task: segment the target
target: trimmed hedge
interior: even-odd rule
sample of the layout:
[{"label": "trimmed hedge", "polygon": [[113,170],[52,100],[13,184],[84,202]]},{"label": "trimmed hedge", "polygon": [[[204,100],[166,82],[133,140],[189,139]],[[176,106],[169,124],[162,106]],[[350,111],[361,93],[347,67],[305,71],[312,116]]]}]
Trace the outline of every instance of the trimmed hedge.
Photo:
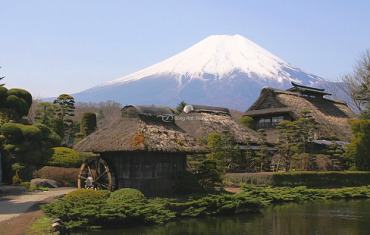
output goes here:
[{"label": "trimmed hedge", "polygon": [[325,172],[299,172],[277,173],[273,174],[273,186],[297,186],[320,187],[344,187],[359,186],[370,185],[370,172],[352,171],[346,171],[338,172],[340,171],[332,172],[329,171]]},{"label": "trimmed hedge", "polygon": [[70,168],[56,167],[46,166],[35,172],[33,174],[34,178],[50,179],[62,184],[65,186],[77,186],[77,180],[80,169],[78,168]]},{"label": "trimmed hedge", "polygon": [[100,200],[105,200],[106,196],[99,191],[86,189],[77,189],[65,195],[64,199],[67,200],[74,202],[81,201],[90,201],[97,200],[102,199]]},{"label": "trimmed hedge", "polygon": [[110,196],[107,201],[109,203],[128,202],[134,201],[136,202],[140,202],[147,203],[147,199],[146,198],[139,190],[130,188],[123,188],[113,192]]},{"label": "trimmed hedge", "polygon": [[49,149],[45,151],[44,156],[44,164],[49,166],[68,167],[66,168],[80,167],[82,163],[82,161],[78,155],[77,152],[71,149],[63,147],[54,147],[56,148]]},{"label": "trimmed hedge", "polygon": [[6,123],[1,126],[1,132],[10,142],[15,143],[19,143],[21,142],[23,138],[23,134],[19,124],[10,123]]},{"label": "trimmed hedge", "polygon": [[237,185],[244,184],[248,184],[260,186],[273,186],[277,187],[288,186],[296,186],[319,187],[348,187],[363,186],[370,185],[370,172],[358,171],[324,171],[320,172],[314,171],[302,171],[298,172],[289,172],[267,173],[263,174],[259,173],[233,173],[226,175],[226,182],[232,183]]}]

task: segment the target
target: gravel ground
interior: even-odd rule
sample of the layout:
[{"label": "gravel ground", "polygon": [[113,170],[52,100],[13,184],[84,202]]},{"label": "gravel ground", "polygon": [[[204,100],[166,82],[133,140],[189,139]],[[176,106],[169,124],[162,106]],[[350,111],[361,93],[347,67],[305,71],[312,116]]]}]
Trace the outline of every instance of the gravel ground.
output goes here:
[{"label": "gravel ground", "polygon": [[26,234],[30,225],[38,218],[45,215],[40,211],[40,206],[43,204],[52,202],[54,196],[67,193],[72,191],[77,188],[58,188],[56,189],[50,189],[49,191],[41,192],[28,192],[21,195],[14,195],[0,196],[0,234],[12,235],[13,234]]}]

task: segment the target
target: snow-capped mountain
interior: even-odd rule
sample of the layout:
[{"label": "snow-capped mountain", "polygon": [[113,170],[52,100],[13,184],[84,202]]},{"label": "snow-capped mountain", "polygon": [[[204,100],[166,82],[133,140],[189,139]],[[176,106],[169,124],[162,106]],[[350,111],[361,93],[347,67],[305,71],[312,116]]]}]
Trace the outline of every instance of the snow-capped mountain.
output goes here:
[{"label": "snow-capped mountain", "polygon": [[212,35],[177,55],[144,69],[115,80],[106,82],[100,85],[73,95],[77,101],[87,101],[96,102],[108,100],[113,100],[124,104],[151,104],[174,107],[178,103],[183,100],[188,103],[218,106],[245,110],[254,102],[263,86],[268,86],[281,89],[289,88],[291,81],[305,85],[314,85],[320,78],[314,75],[309,74],[279,58],[246,38],[239,35]]}]

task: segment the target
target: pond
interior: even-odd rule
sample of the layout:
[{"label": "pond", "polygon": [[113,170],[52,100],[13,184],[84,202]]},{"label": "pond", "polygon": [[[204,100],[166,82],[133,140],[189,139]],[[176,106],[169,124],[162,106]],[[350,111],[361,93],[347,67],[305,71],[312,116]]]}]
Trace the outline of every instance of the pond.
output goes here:
[{"label": "pond", "polygon": [[93,232],[75,233],[75,235],[93,235],[102,234],[107,235],[130,234],[150,235],[163,234],[203,234],[207,234],[212,235],[219,234],[226,235],[248,234],[263,235],[269,234],[280,235],[294,234],[305,235],[317,234],[334,235],[351,235],[370,234],[370,199],[362,200],[335,200],[315,202],[295,203],[290,203],[274,205],[267,208],[256,214],[247,214],[231,216],[223,216],[203,218],[198,218],[184,219],[172,221],[162,226],[146,226],[114,230],[108,230],[97,232]]}]

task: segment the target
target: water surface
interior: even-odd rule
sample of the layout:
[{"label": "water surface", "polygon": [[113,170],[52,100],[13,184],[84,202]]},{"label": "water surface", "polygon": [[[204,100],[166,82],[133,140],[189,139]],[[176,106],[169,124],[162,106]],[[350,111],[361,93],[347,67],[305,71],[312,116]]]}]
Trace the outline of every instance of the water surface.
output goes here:
[{"label": "water surface", "polygon": [[173,235],[188,234],[197,234],[214,235],[218,234],[227,235],[247,234],[260,235],[272,234],[277,235],[314,235],[318,234],[333,235],[349,235],[370,234],[370,199],[362,200],[335,200],[315,202],[295,203],[288,203],[271,206],[263,210],[257,214],[247,214],[231,216],[216,216],[205,218],[198,218],[184,219],[172,221],[162,226],[144,226],[115,230],[106,230],[98,232],[91,232],[77,233],[74,235],[93,235],[102,234],[107,235],[130,234],[150,235],[169,234]]}]

